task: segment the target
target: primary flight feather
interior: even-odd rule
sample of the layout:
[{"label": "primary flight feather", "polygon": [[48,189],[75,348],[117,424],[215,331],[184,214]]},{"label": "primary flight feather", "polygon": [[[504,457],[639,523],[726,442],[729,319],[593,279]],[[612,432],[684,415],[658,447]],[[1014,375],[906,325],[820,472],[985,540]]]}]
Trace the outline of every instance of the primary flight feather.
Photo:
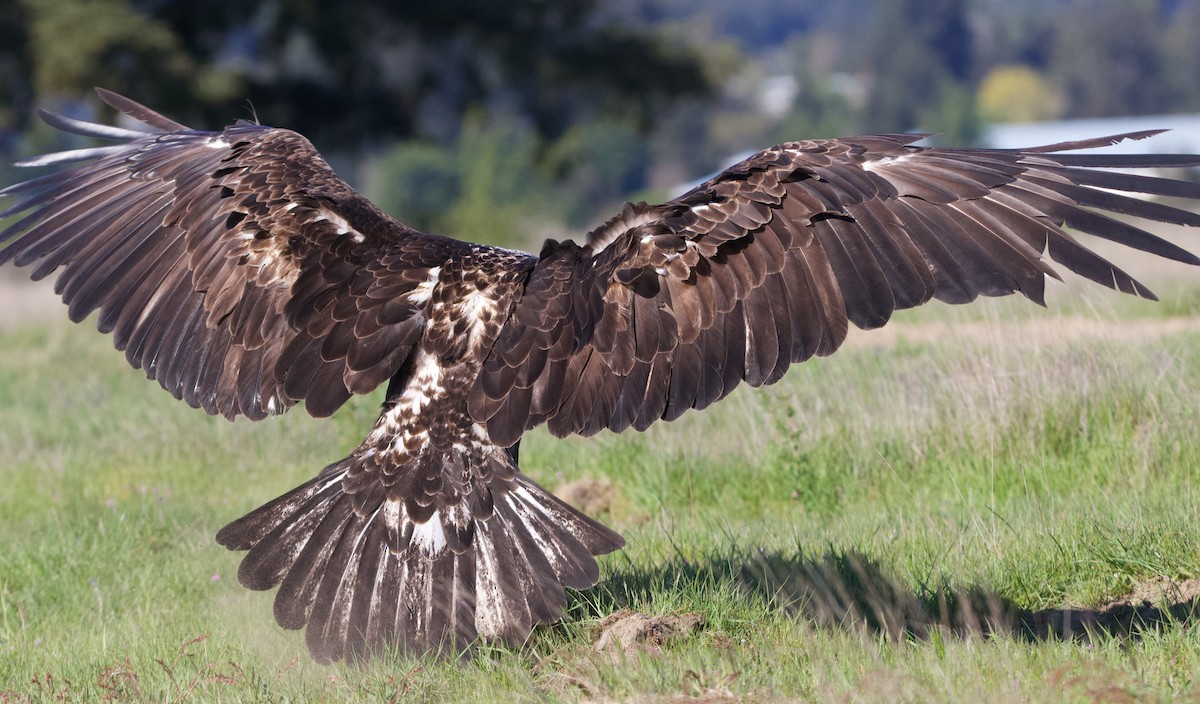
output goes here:
[{"label": "primary flight feather", "polygon": [[538,256],[422,233],[391,219],[337,177],[307,140],[290,131],[242,122],[218,132],[194,131],[128,99],[102,90],[101,99],[155,131],[125,130],[43,113],[51,126],[117,144],[38,157],[25,163],[69,167],[1,190],[12,202],[0,217],[17,216],[0,235],[0,264],[32,265],[35,280],[58,271],[56,286],[76,322],[93,313],[127,359],[177,397],[210,413],[259,419],[301,402],[313,416],[329,416],[349,398],[388,383],[382,413],[359,447],[310,481],[226,526],[216,539],[231,549],[246,550],[238,580],[250,589],[277,589],[274,617],[284,628],[305,628],[308,647],[317,660],[360,659],[393,645],[411,653],[468,647],[479,638],[519,644],[536,624],[559,619],[567,602],[564,588],[585,589],[598,580],[597,556],[622,547],[622,538],[521,475],[516,452],[523,433],[544,422],[555,436],[644,428],[722,399],[742,381],[754,386],[776,382],[792,363],[837,351],[849,329],[881,327],[895,311],[935,299],[955,303],[1018,292],[1039,303],[1053,262],[1104,286],[1152,299],[1149,289],[1075,239],[1064,226],[1192,265],[1200,258],[1112,214],[1181,225],[1200,225],[1198,214],[1124,193],[1200,199],[1198,183],[1098,169],[1200,166],[1197,155],[1076,155],[1069,152],[1152,135],[1136,133],[1021,150],[948,149],[911,146],[914,134],[789,142],[760,152],[668,203],[631,205],[580,243],[548,241]]}]

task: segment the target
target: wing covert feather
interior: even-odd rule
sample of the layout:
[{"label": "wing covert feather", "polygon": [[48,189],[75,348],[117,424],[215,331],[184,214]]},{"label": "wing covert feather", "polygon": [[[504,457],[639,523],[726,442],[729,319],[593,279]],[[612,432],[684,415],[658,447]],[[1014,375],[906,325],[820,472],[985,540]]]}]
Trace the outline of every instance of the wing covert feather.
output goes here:
[{"label": "wing covert feather", "polygon": [[98,328],[112,333],[118,350],[177,397],[215,414],[256,418],[285,410],[302,399],[313,415],[329,415],[353,393],[366,393],[397,372],[421,334],[429,289],[442,263],[466,245],[413,230],[390,219],[335,175],[308,140],[290,131],[241,122],[217,133],[191,130],[121,96],[102,91],[102,99],[159,132],[139,133],[48,115],[49,123],[77,134],[120,141],[116,146],[38,157],[34,164],[81,163],[0,191],[17,200],[5,213],[25,215],[0,233],[0,261],[32,266],[35,280],[59,271],[56,286],[76,322],[99,310]]},{"label": "wing covert feather", "polygon": [[1046,277],[1059,278],[1051,261],[1102,285],[1152,299],[1150,290],[1073,238],[1065,226],[1178,261],[1200,265],[1195,255],[1109,213],[1180,225],[1200,225],[1200,214],[1115,193],[1156,194],[1200,200],[1200,187],[1162,177],[1097,170],[1109,167],[1175,167],[1200,165],[1200,157],[1185,155],[1073,155],[1058,153],[1149,136],[1139,133],[1019,150],[938,149],[909,146],[922,135],[885,135],[788,143],[760,152],[680,197],[662,205],[633,204],[589,235],[587,244],[547,242],[522,298],[485,363],[470,399],[470,412],[501,446],[516,441],[525,430],[545,421],[554,435],[638,428],[716,402],[743,380],[753,386],[776,382],[791,364],[836,351],[852,323],[863,329],[885,325],[895,310],[913,307],[934,298],[953,304],[1018,292],[1042,304]]}]

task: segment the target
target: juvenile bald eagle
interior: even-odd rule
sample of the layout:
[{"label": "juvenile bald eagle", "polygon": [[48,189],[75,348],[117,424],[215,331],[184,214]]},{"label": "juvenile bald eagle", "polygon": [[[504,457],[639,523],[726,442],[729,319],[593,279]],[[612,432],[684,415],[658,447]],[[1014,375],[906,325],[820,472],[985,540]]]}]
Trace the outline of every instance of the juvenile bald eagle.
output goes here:
[{"label": "juvenile bald eagle", "polygon": [[391,219],[338,178],[306,139],[290,131],[242,122],[218,132],[195,131],[111,92],[99,91],[104,101],[155,131],[135,131],[43,114],[53,127],[117,144],[32,158],[30,165],[81,163],[1,190],[14,201],[2,216],[21,215],[0,234],[0,261],[32,266],[35,280],[59,271],[56,286],[75,322],[98,310],[98,326],[135,365],[177,397],[212,414],[260,419],[302,402],[312,416],[329,416],[349,398],[388,383],[383,411],[358,448],[307,483],[224,527],[216,539],[231,550],[247,550],[237,577],[250,590],[278,588],[273,609],[281,627],[300,629],[316,660],[357,659],[390,645],[415,653],[485,640],[519,644],[536,624],[557,620],[566,604],[565,588],[586,589],[599,579],[594,557],[622,547],[623,538],[554,497],[518,471],[516,450],[524,432],[544,422],[555,436],[644,428],[722,399],[743,381],[754,387],[778,381],[790,364],[837,351],[852,323],[863,329],[883,326],[894,311],[937,299],[954,304],[1018,292],[1041,304],[1046,276],[1059,278],[1048,259],[1106,287],[1153,299],[1147,288],[1073,238],[1065,226],[1192,265],[1200,258],[1103,211],[1168,223],[1200,226],[1198,215],[1117,191],[1198,199],[1200,184],[1094,168],[1200,165],[1198,156],[1073,155],[1065,152],[1149,136],[1150,131],[1014,151],[914,147],[912,134],[789,142],[760,152],[668,203],[631,205],[580,243],[548,241],[538,256],[422,233]]}]

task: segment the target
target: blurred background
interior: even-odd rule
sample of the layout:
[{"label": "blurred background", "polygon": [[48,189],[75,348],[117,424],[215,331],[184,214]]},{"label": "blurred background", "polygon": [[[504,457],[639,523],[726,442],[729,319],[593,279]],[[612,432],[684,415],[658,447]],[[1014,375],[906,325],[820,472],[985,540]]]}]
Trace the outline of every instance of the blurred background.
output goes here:
[{"label": "blurred background", "polygon": [[340,174],[392,214],[418,227],[474,240],[536,249],[541,238],[579,232],[603,221],[626,199],[660,199],[747,152],[785,140],[878,131],[932,131],[945,144],[1014,146],[1142,128],[1144,123],[1176,128],[1174,148],[1200,151],[1200,0],[538,0],[342,1],[0,0],[0,183],[28,176],[6,165],[23,156],[72,144],[35,119],[39,106],[86,118],[115,119],[90,91],[97,84],[124,93],[196,128],[218,128],[240,117],[299,130],[315,142]]}]

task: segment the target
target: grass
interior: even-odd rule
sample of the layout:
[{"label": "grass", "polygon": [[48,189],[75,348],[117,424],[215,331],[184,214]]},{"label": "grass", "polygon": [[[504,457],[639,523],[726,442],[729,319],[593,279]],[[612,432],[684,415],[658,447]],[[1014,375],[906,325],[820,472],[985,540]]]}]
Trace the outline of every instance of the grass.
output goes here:
[{"label": "grass", "polygon": [[[260,423],[226,423],[185,407],[128,368],[94,329],[25,317],[0,331],[0,702],[49,701],[736,701],[1200,701],[1200,646],[1193,594],[1111,606],[1157,577],[1177,582],[1200,577],[1200,320],[1200,282],[1168,277],[1161,306],[1075,286],[1059,287],[1049,312],[1013,299],[960,308],[932,306],[901,316],[884,331],[858,335],[836,356],[798,366],[775,388],[739,391],[713,409],[637,434],[559,441],[538,430],[521,447],[525,471],[550,488],[580,479],[608,479],[614,496],[599,517],[626,535],[628,548],[602,560],[602,583],[573,597],[565,622],[539,629],[522,650],[483,649],[467,663],[385,658],[362,668],[311,664],[299,633],[280,631],[271,619],[271,593],[251,593],[236,585],[237,555],[217,547],[211,536],[225,523],[290,488],[353,448],[373,420],[378,397],[358,399],[328,422],[296,413]],[[699,613],[705,626],[691,635],[625,654],[595,651],[600,619],[623,608],[658,616]]]}]

